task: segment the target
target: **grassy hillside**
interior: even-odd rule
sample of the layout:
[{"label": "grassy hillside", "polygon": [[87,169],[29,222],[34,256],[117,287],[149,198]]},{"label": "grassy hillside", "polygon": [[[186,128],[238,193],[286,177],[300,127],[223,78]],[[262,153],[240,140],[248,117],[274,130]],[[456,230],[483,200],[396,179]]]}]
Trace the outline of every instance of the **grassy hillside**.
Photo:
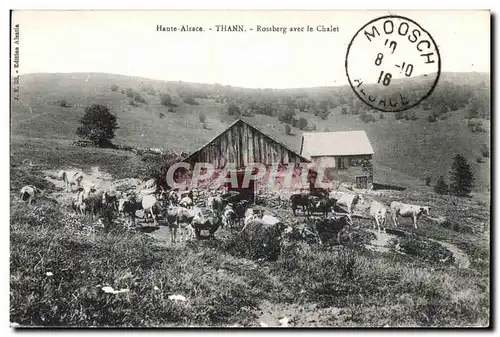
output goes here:
[{"label": "grassy hillside", "polygon": [[[203,145],[230,124],[236,117],[227,115],[226,111],[229,99],[214,99],[222,92],[225,96],[237,95],[251,98],[272,92],[281,100],[279,95],[294,92],[306,93],[313,100],[320,95],[334,96],[338,93],[349,94],[350,87],[285,90],[261,90],[223,87],[219,85],[191,84],[179,82],[168,82],[101,73],[80,74],[34,74],[21,76],[20,102],[13,101],[11,115],[11,133],[13,138],[77,139],[75,132],[86,106],[95,103],[106,104],[118,118],[118,128],[114,142],[122,145],[169,148],[178,151],[192,151]],[[482,145],[490,143],[490,132],[476,133],[471,132],[465,119],[467,107],[448,113],[448,118],[432,123],[428,122],[429,108],[418,107],[413,110],[418,120],[395,120],[394,114],[384,113],[384,119],[380,119],[380,112],[373,112],[376,122],[365,123],[356,115],[343,115],[340,109],[351,106],[344,104],[331,109],[326,119],[321,119],[310,113],[297,111],[296,117],[304,116],[319,131],[366,130],[375,151],[375,173],[377,182],[385,183],[422,184],[425,177],[431,177],[434,183],[441,174],[446,177],[454,154],[461,153],[468,159],[475,173],[477,190],[487,192],[490,181],[490,165],[488,157],[484,163],[476,163]],[[275,117],[262,115],[246,117],[253,124],[299,151],[301,130],[293,127],[291,135],[285,135],[283,123],[277,121]],[[441,82],[459,81],[482,85],[488,78],[481,74],[453,74],[443,74]],[[209,98],[196,98],[198,105],[185,104],[180,96],[188,89],[192,92],[207,92]],[[135,106],[130,105],[130,99],[120,90],[130,88],[141,93],[148,104],[139,103]],[[160,103],[160,92],[170,93],[176,106],[173,113]],[[148,94],[141,88],[154,87],[155,95]],[[206,116],[205,128],[199,118],[200,112]],[[109,88],[115,83],[120,88],[115,93]],[[61,107],[60,100],[67,100],[69,107]]]}]

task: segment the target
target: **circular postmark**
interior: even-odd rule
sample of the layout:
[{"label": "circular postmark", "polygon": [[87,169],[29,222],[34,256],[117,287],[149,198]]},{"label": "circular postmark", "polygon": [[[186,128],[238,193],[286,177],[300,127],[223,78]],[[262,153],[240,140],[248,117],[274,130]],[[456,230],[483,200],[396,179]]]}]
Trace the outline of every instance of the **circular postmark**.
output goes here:
[{"label": "circular postmark", "polygon": [[441,60],[438,47],[431,35],[416,22],[403,16],[390,15],[377,18],[364,25],[354,36],[348,46],[345,63],[346,73],[351,87],[359,98],[374,109],[387,112],[394,112],[406,110],[416,106],[432,93],[438,82],[441,70]]}]

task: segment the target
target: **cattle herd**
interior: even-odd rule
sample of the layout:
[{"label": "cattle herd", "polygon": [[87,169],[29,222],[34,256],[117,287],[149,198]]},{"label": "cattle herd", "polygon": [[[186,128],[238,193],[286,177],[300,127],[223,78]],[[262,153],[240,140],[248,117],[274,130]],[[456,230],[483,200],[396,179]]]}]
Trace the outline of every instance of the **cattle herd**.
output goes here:
[{"label": "cattle herd", "polygon": [[[224,193],[220,191],[183,190],[165,190],[152,179],[145,182],[132,191],[120,192],[111,189],[103,190],[92,183],[86,183],[82,171],[59,171],[57,178],[63,181],[67,192],[75,192],[71,201],[71,208],[77,214],[93,218],[94,216],[106,218],[111,222],[115,215],[124,216],[129,227],[135,226],[136,212],[142,210],[146,221],[152,220],[156,227],[160,218],[168,224],[171,243],[195,238],[208,237],[213,239],[218,228],[226,226],[230,229],[242,232],[247,228],[269,225],[269,216],[265,217],[263,207],[251,206],[249,201],[244,199],[237,193]],[[374,227],[380,231],[381,227],[385,230],[386,215],[391,212],[394,225],[398,226],[398,217],[408,217],[412,219],[414,227],[417,228],[417,220],[422,214],[429,215],[430,208],[426,206],[412,205],[394,201],[388,206],[383,203],[358,193],[322,190],[311,193],[300,193],[291,195],[289,199],[293,215],[297,217],[297,210],[301,210],[304,216],[310,216],[316,213],[321,213],[322,217],[317,219],[316,228],[326,227],[335,231],[340,244],[340,235],[352,225],[352,217],[354,208],[368,200],[370,204],[369,213],[374,222]],[[19,197],[22,201],[32,204],[43,191],[32,185],[22,187]],[[278,223],[279,219],[273,218],[270,223]]]}]

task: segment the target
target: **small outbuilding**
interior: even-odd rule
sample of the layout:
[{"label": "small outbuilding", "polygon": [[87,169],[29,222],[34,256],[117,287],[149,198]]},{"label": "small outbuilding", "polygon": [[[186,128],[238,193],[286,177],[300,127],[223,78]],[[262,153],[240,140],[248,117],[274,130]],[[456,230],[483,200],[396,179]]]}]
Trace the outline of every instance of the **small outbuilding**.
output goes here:
[{"label": "small outbuilding", "polygon": [[325,174],[329,180],[352,183],[354,187],[362,189],[373,189],[373,166],[372,159],[374,151],[365,131],[360,131],[322,132],[317,132],[303,133],[302,137],[300,154],[314,163],[326,167]]}]

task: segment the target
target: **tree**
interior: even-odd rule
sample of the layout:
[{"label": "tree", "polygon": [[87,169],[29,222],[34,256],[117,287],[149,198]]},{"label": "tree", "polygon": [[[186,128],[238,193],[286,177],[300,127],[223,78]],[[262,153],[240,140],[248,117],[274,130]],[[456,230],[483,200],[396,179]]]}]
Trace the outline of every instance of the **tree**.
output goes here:
[{"label": "tree", "polygon": [[291,128],[289,124],[285,124],[285,133],[286,135],[290,135],[291,133]]},{"label": "tree", "polygon": [[297,121],[297,127],[301,130],[305,130],[303,129],[307,128],[308,122],[306,118],[302,117]]},{"label": "tree", "polygon": [[472,171],[470,166],[465,158],[461,155],[457,154],[454,158],[451,168],[450,177],[450,192],[458,196],[466,196],[470,194],[474,185],[474,179]]},{"label": "tree", "polygon": [[430,186],[432,180],[431,177],[426,177],[425,182],[426,186]]},{"label": "tree", "polygon": [[80,121],[81,125],[78,127],[76,132],[78,136],[89,139],[94,145],[102,147],[112,139],[115,135],[115,130],[118,129],[116,116],[110,113],[108,108],[105,105],[93,104],[85,108],[85,114]]},{"label": "tree", "polygon": [[171,105],[172,104],[172,100],[171,96],[167,93],[163,93],[160,97],[160,103],[165,106],[167,107]]},{"label": "tree", "polygon": [[439,194],[443,195],[448,193],[448,185],[445,181],[443,176],[440,176],[434,188],[434,191]]},{"label": "tree", "polygon": [[202,112],[200,112],[199,116],[198,116],[201,123],[204,124],[206,120],[206,117],[204,113]]},{"label": "tree", "polygon": [[292,122],[295,115],[295,112],[291,109],[287,107],[282,107],[278,112],[278,120],[282,122],[290,124]]},{"label": "tree", "polygon": [[238,116],[242,113],[241,112],[238,106],[233,103],[232,103],[228,106],[227,111],[228,115],[233,116]]}]

